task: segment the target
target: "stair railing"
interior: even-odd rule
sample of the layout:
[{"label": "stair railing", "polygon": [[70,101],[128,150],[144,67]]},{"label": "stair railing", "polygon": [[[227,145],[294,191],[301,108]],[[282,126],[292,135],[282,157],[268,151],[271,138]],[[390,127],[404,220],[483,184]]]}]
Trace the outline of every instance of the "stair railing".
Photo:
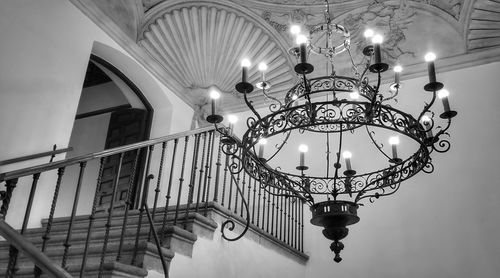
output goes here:
[{"label": "stair railing", "polygon": [[[0,174],[0,184],[4,182],[5,190],[0,192],[0,215],[6,216],[15,189],[31,185],[20,232],[23,236],[27,230],[33,205],[37,211],[39,202],[35,202],[37,190],[53,186],[54,190],[50,207],[44,226],[45,230],[40,243],[42,252],[46,252],[55,242],[50,241],[54,226],[61,227],[62,222],[55,219],[56,212],[69,211],[64,226],[66,235],[63,244],[63,255],[60,259],[62,268],[83,278],[88,270],[87,264],[91,257],[97,254],[88,247],[97,245],[95,241],[103,234],[102,248],[99,257],[99,267],[98,276],[102,276],[104,261],[109,260],[140,266],[137,260],[138,244],[141,239],[149,242],[158,230],[159,243],[164,245],[167,226],[177,226],[186,229],[188,220],[192,213],[200,213],[206,216],[214,203],[220,204],[232,218],[247,219],[252,229],[268,235],[276,241],[296,252],[303,252],[303,203],[297,199],[283,197],[274,189],[267,187],[243,172],[235,176],[228,171],[229,157],[221,151],[220,135],[211,127],[206,127],[89,154]],[[77,262],[70,255],[74,243],[73,232],[86,224],[86,236],[82,260]],[[109,244],[111,227],[118,224],[122,226],[117,249],[109,253]],[[86,189],[95,185],[93,200],[87,210],[79,208],[79,204],[89,198],[81,195],[82,187]],[[17,248],[13,244],[7,271],[13,277],[17,270]],[[128,254],[124,242],[132,233],[134,243],[133,254]],[[151,213],[149,229],[143,229],[143,212]],[[107,185],[111,192],[104,192],[105,177],[113,176],[112,183]],[[39,277],[45,270],[36,265],[34,271],[35,277]],[[112,158],[119,162],[112,170],[106,166]],[[141,204],[154,203],[150,211]],[[64,201],[72,199],[72,203],[61,203],[61,194]],[[20,209],[21,204],[15,204],[16,210]],[[132,163],[123,163],[126,158]],[[135,225],[135,232],[129,231]],[[127,177],[121,174],[127,171]],[[110,201],[105,202],[106,195]],[[161,228],[155,229],[155,224]]]}]

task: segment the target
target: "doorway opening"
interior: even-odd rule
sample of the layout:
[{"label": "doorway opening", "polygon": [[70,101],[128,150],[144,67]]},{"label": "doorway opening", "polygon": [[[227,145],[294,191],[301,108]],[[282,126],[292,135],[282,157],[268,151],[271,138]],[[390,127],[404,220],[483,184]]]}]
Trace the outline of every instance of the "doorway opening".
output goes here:
[{"label": "doorway opening", "polygon": [[[70,145],[74,150],[70,156],[78,156],[139,142],[149,139],[153,113],[152,107],[139,89],[124,74],[111,64],[99,57],[91,55],[88,65],[70,140]],[[114,198],[114,209],[125,208],[128,197],[130,203],[130,208],[133,208],[138,196],[141,173],[144,167],[144,157],[139,155],[136,166],[134,167],[137,151],[130,151],[124,154],[121,165],[120,175],[117,176],[119,165],[119,155],[112,156],[103,160],[102,173],[100,187],[97,193],[97,211],[106,211],[109,207],[112,199]],[[96,174],[100,166],[99,161],[95,161],[93,165],[87,165],[87,169]],[[118,182],[116,193],[112,197],[113,185]]]}]

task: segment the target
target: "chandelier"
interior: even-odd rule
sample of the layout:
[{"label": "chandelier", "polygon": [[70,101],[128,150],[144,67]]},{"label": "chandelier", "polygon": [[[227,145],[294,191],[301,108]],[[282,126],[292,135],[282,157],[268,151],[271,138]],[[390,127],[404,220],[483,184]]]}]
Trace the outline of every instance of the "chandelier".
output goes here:
[{"label": "chandelier", "polygon": [[[450,109],[448,98],[449,93],[441,82],[437,81],[434,62],[437,57],[432,53],[426,53],[429,82],[423,88],[430,100],[423,104],[423,109],[415,116],[393,107],[402,85],[399,78],[403,68],[398,65],[393,66],[394,81],[386,91],[382,90],[382,73],[388,71],[389,65],[382,60],[383,37],[368,28],[364,33],[367,43],[363,50],[363,60],[359,65],[355,63],[350,51],[351,40],[349,31],[345,27],[331,22],[328,3],[326,3],[325,22],[310,28],[308,36],[300,34],[300,27],[292,26],[290,31],[295,35],[298,46],[290,49],[289,53],[297,58],[297,63],[294,68],[299,80],[281,99],[268,94],[271,85],[265,78],[266,65],[260,63],[259,68],[262,73],[262,80],[255,85],[265,98],[271,102],[265,115],[258,112],[248,97],[254,90],[254,86],[248,82],[248,71],[251,64],[246,58],[242,62],[242,79],[235,87],[236,91],[242,94],[244,102],[253,114],[246,121],[247,130],[240,140],[232,134],[234,119],[230,118],[228,128],[220,124],[224,118],[217,113],[216,100],[220,95],[216,92],[211,92],[212,110],[206,121],[214,124],[220,135],[224,153],[231,157],[230,172],[234,174],[243,171],[260,182],[263,189],[274,195],[298,198],[309,204],[312,214],[311,224],[323,227],[323,235],[332,242],[330,248],[335,253],[334,262],[341,262],[340,253],[344,246],[341,240],[348,235],[348,226],[358,222],[357,209],[363,204],[394,193],[399,189],[401,183],[420,172],[430,173],[434,171],[431,156],[434,152],[441,153],[448,151],[450,147],[448,130],[457,112]],[[324,175],[311,171],[306,162],[307,145],[299,145],[299,163],[292,171],[270,166],[271,160],[284,149],[291,137],[306,134],[326,135],[326,161],[317,158],[313,160],[327,163]],[[344,147],[348,135],[355,135],[364,133],[367,141],[364,145],[373,147],[384,159],[384,163],[374,170],[360,171],[352,166],[353,153]],[[350,59],[354,76],[343,76],[333,73],[319,77],[308,77],[314,70],[314,66],[308,62],[308,55],[321,55],[333,69],[334,58],[346,52]],[[406,156],[398,154],[399,136],[414,142],[415,151]],[[390,151],[377,141],[374,129],[383,130],[393,135],[389,138]],[[271,155],[263,155],[266,141],[273,138],[279,138],[280,143],[275,145]],[[228,219],[222,226],[223,237],[228,240],[238,240],[248,229],[249,222],[239,237],[231,239],[225,236],[224,229],[228,224],[231,231],[235,223]],[[433,109],[437,98],[441,99],[444,108]],[[331,147],[331,136],[335,136],[338,144]],[[370,156],[359,160],[369,161],[374,158]],[[334,38],[342,42],[333,46]],[[321,47],[316,38],[323,38]],[[369,75],[374,77],[374,82],[370,82]]]}]

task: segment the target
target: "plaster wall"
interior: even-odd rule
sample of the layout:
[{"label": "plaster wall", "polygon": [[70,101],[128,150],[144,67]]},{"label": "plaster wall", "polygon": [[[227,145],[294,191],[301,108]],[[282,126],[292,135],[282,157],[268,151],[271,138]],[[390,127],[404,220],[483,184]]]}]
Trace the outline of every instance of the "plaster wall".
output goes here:
[{"label": "plaster wall", "polygon": [[[360,222],[350,227],[350,233],[344,241],[345,248],[342,252],[343,261],[339,264],[333,262],[333,254],[329,248],[330,242],[322,236],[321,229],[308,223],[311,214],[306,211],[305,250],[310,257],[305,277],[390,277],[497,277],[500,270],[500,242],[497,237],[500,232],[500,190],[499,185],[500,149],[497,142],[500,135],[500,113],[497,108],[500,101],[498,94],[500,63],[493,63],[447,72],[439,72],[439,61],[437,61],[438,77],[450,91],[450,105],[459,113],[450,130],[452,147],[448,153],[432,155],[435,171],[431,174],[422,173],[403,183],[396,194],[378,200],[359,209]],[[415,113],[423,107],[423,101],[428,101],[430,96],[421,89],[427,81],[427,77],[421,77],[405,81],[397,106]],[[321,167],[323,160],[310,158],[310,168]],[[362,161],[353,153],[353,167],[358,167]],[[324,140],[311,142],[309,147],[324,146]],[[240,120],[235,132],[242,134],[244,121]],[[437,113],[441,113],[442,105],[438,98],[435,108]],[[295,152],[289,155],[295,163],[299,158],[294,145]],[[402,145],[401,152],[409,151]],[[383,137],[380,142],[388,145]]]},{"label": "plaster wall", "polygon": [[[19,1],[9,0],[0,2],[0,58],[2,62],[0,66],[0,129],[6,131],[0,134],[0,160],[47,151],[55,144],[60,148],[68,146],[88,61],[91,53],[103,58],[119,69],[135,83],[151,102],[155,111],[152,128],[151,137],[156,137],[189,129],[192,113],[192,109],[158,81],[133,59],[114,41],[69,1],[59,0],[35,1]],[[42,175],[39,181],[29,226],[39,226],[41,218],[46,217],[50,206],[49,196],[53,196],[56,171]],[[12,199],[7,221],[16,227],[21,224],[31,183],[31,178],[21,178]],[[0,172],[12,170],[48,162],[48,158],[34,160],[1,167]],[[183,114],[187,120],[172,121],[172,114]],[[72,202],[72,194],[59,199],[60,202]],[[76,182],[62,186],[74,188]],[[65,158],[59,155],[58,159]]]}]

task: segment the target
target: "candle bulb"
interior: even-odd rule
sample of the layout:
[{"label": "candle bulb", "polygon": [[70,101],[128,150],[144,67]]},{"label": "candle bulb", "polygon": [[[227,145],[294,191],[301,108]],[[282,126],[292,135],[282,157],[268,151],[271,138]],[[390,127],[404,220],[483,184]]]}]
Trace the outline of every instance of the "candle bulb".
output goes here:
[{"label": "candle bulb", "polygon": [[300,56],[300,60],[303,64],[307,62],[306,55],[306,49],[307,37],[303,35],[298,35],[296,39],[296,42],[299,46]]},{"label": "candle bulb", "polygon": [[434,53],[430,52],[426,54],[424,58],[427,63],[428,63],[428,69],[429,83],[433,83],[436,82],[436,77],[434,61],[436,59],[436,55]]},{"label": "candle bulb", "polygon": [[352,170],[351,163],[351,159],[352,155],[351,152],[347,151],[344,151],[343,154],[343,156],[345,160],[347,170]]},{"label": "candle bulb", "polygon": [[259,143],[259,152],[258,156],[259,158],[263,158],[264,156],[264,145],[267,144],[267,139],[263,138],[261,138],[258,143]]},{"label": "candle bulb", "polygon": [[381,35],[377,34],[378,35],[374,35],[372,39],[372,43],[374,44],[374,58],[375,64],[380,64],[381,62],[381,48],[380,48],[383,41],[383,37]]},{"label": "candle bulb", "polygon": [[306,166],[305,165],[305,153],[308,152],[308,146],[304,144],[301,144],[299,147],[300,157],[300,161],[299,165],[302,167]]},{"label": "candle bulb", "polygon": [[390,137],[389,142],[389,143],[392,147],[392,155],[394,160],[396,160],[398,159],[397,146],[399,143],[399,137]]},{"label": "candle bulb", "polygon": [[[357,90],[353,90],[355,91],[352,91],[349,95],[352,100],[357,101],[359,99],[360,95],[358,91]],[[356,104],[353,103],[351,107],[355,112],[356,109]]]},{"label": "candle bulb", "polygon": [[248,73],[248,69],[251,65],[251,62],[247,59],[243,59],[241,63],[242,69],[242,83],[247,83]]},{"label": "candle bulb", "polygon": [[301,27],[298,25],[292,25],[290,28],[290,33],[295,36],[299,35],[301,31]]},{"label": "candle bulb", "polygon": [[233,135],[234,124],[238,121],[238,118],[234,115],[228,115],[228,120],[229,124],[228,129],[228,133],[229,135]]},{"label": "candle bulb", "polygon": [[432,138],[433,136],[432,128],[430,126],[431,120],[429,116],[425,115],[423,115],[421,119],[423,126],[424,124],[424,128],[426,131],[426,137],[428,138]]},{"label": "candle bulb", "polygon": [[370,42],[372,37],[374,36],[374,31],[371,29],[366,29],[363,34],[363,35],[368,42]]},{"label": "candle bulb", "polygon": [[402,71],[402,66],[398,65],[397,64],[394,68],[395,76],[395,84],[399,84],[400,82],[400,74]]},{"label": "candle bulb", "polygon": [[261,73],[261,77],[263,83],[264,82],[266,81],[265,72],[268,68],[266,64],[262,62],[260,63],[259,64],[258,69]]},{"label": "candle bulb", "polygon": [[210,92],[211,104],[211,114],[214,115],[216,114],[216,100],[220,98],[220,93],[215,90],[213,90]]},{"label": "candle bulb", "polygon": [[442,101],[444,107],[444,111],[447,112],[451,111],[448,99],[449,93],[449,91],[445,89],[443,89],[438,92],[438,96]]}]

